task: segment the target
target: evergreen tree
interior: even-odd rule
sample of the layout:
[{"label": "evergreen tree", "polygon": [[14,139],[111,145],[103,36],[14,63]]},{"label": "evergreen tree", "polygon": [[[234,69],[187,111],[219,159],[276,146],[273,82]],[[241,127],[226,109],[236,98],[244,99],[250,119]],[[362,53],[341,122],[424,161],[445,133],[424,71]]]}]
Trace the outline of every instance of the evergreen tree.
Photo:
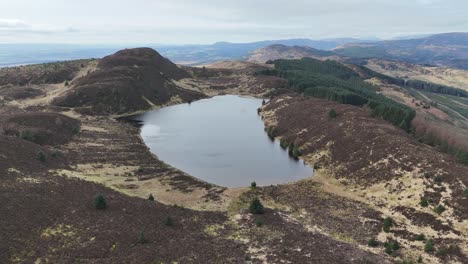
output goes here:
[{"label": "evergreen tree", "polygon": [[164,224],[167,226],[173,226],[173,219],[169,216],[167,216],[164,220]]},{"label": "evergreen tree", "polygon": [[264,208],[262,204],[258,198],[255,198],[251,201],[249,209],[250,213],[255,214],[263,214],[264,212]]},{"label": "evergreen tree", "polygon": [[387,233],[390,232],[390,228],[393,224],[393,219],[389,217],[388,217],[384,219],[383,230],[383,231]]},{"label": "evergreen tree", "polygon": [[433,252],[435,250],[433,240],[431,239],[429,239],[426,243],[424,247],[424,251],[427,252]]},{"label": "evergreen tree", "polygon": [[45,153],[41,151],[38,151],[36,154],[36,159],[42,162],[45,162],[47,159]]},{"label": "evergreen tree", "polygon": [[148,242],[144,234],[144,230],[143,230],[139,233],[138,238],[138,243],[143,244],[147,243]]},{"label": "evergreen tree", "polygon": [[107,208],[107,204],[105,199],[103,195],[99,194],[94,198],[94,202],[93,204],[95,209],[101,209],[99,210],[105,209]]},{"label": "evergreen tree", "polygon": [[155,199],[153,195],[151,193],[148,198],[149,201],[154,201]]},{"label": "evergreen tree", "polygon": [[335,119],[337,116],[337,114],[335,110],[333,109],[331,109],[328,113],[328,117],[331,119]]}]

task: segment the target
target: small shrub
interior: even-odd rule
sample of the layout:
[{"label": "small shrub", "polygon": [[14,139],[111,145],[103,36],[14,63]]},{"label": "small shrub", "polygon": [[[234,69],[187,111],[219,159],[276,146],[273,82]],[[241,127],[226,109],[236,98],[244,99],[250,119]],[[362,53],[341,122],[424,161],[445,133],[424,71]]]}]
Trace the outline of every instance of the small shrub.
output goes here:
[{"label": "small shrub", "polygon": [[263,106],[264,104],[265,106],[266,102],[263,98],[262,103]]},{"label": "small shrub", "polygon": [[148,198],[149,201],[154,201],[155,199],[153,195],[151,193]]},{"label": "small shrub", "polygon": [[446,210],[444,206],[443,205],[439,205],[435,208],[435,212],[438,214],[441,214],[442,213]]},{"label": "small shrub", "polygon": [[465,188],[463,194],[464,192],[464,196],[467,197],[468,197],[468,188]]},{"label": "small shrub", "polygon": [[420,241],[424,241],[426,239],[424,234],[421,233],[421,234],[416,235],[415,240]]},{"label": "small shrub", "polygon": [[395,251],[396,251],[400,249],[399,243],[395,240],[389,242],[385,242],[384,247],[385,245],[385,253],[389,255],[390,255]]},{"label": "small shrub", "polygon": [[420,205],[423,207],[427,207],[429,204],[429,202],[427,198],[423,197],[422,197],[420,201]]},{"label": "small shrub", "polygon": [[253,182],[252,182],[250,186],[252,190],[253,189],[256,189],[257,185],[255,181]]},{"label": "small shrub", "polygon": [[441,257],[443,257],[447,255],[448,253],[448,249],[445,247],[443,246],[437,250],[436,255],[436,256]]},{"label": "small shrub", "polygon": [[36,134],[34,132],[27,130],[23,131],[21,131],[19,135],[20,138],[31,142],[37,143],[38,139]]},{"label": "small shrub", "polygon": [[429,239],[426,243],[424,247],[424,251],[430,253],[428,252],[432,252],[434,251],[434,247],[433,240],[431,239]]},{"label": "small shrub", "polygon": [[248,255],[246,255],[244,259],[246,261],[251,261],[251,257]]},{"label": "small shrub", "polygon": [[164,225],[169,226],[173,226],[173,219],[169,216],[167,216],[164,220]]},{"label": "small shrub", "polygon": [[385,253],[389,255],[390,255],[394,252],[393,251],[390,244],[387,244],[385,247]]},{"label": "small shrub", "polygon": [[140,173],[144,172],[144,170],[141,166],[140,168],[139,166],[138,171]]},{"label": "small shrub", "polygon": [[138,236],[138,243],[143,244],[147,243],[148,242],[144,234],[144,231],[141,231]]},{"label": "small shrub", "polygon": [[264,225],[264,221],[263,220],[258,218],[259,219],[256,219],[255,223],[257,227],[262,227]]},{"label": "small shrub", "polygon": [[54,151],[51,155],[51,157],[55,158],[63,156],[63,154],[59,151]]},{"label": "small shrub", "polygon": [[393,226],[393,219],[389,217],[388,217],[384,219],[383,227],[383,231],[387,233],[390,232],[390,227]]},{"label": "small shrub", "polygon": [[44,162],[48,159],[47,158],[44,152],[40,151],[39,150],[36,154],[36,159],[42,162]]},{"label": "small shrub", "polygon": [[368,240],[368,246],[372,247],[376,247],[378,246],[378,242],[376,240],[372,238],[373,239]]},{"label": "small shrub", "polygon": [[263,214],[264,212],[264,207],[258,198],[255,198],[251,201],[249,209],[250,213],[255,214]]},{"label": "small shrub", "polygon": [[272,126],[268,128],[267,131],[268,136],[272,139],[273,139],[277,136],[277,132],[278,133],[276,128]]},{"label": "small shrub", "polygon": [[302,154],[299,148],[297,147],[299,146],[294,146],[292,152],[293,156],[297,158],[298,157]]},{"label": "small shrub", "polygon": [[65,86],[69,86],[69,82],[67,81],[65,81]]},{"label": "small shrub", "polygon": [[337,114],[335,110],[333,109],[331,109],[328,113],[328,117],[331,119],[335,119],[337,116]]},{"label": "small shrub", "polygon": [[442,182],[442,178],[438,175],[434,177],[433,180],[435,183],[440,184]]},{"label": "small shrub", "polygon": [[280,141],[280,145],[283,149],[287,149],[289,145],[289,144],[286,139],[282,138]]},{"label": "small shrub", "polygon": [[398,241],[396,241],[396,240],[391,243],[392,250],[396,251],[400,249],[400,247]]},{"label": "small shrub", "polygon": [[72,129],[72,133],[74,134],[78,134],[80,132],[80,128],[79,127],[75,127]]},{"label": "small shrub", "polygon": [[103,195],[98,195],[94,198],[94,202],[93,204],[95,209],[99,209],[100,210],[105,209],[107,208],[107,204],[105,199]]},{"label": "small shrub", "polygon": [[422,263],[423,259],[422,260],[422,256],[419,256],[417,261],[419,262],[417,263]]}]

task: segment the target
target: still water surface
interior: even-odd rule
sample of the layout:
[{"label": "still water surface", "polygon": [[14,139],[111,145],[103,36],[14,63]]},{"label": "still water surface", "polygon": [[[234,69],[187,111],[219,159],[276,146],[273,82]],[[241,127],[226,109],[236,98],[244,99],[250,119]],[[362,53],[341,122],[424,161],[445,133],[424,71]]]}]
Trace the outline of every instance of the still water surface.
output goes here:
[{"label": "still water surface", "polygon": [[298,180],[313,175],[313,169],[305,165],[302,160],[295,160],[289,157],[288,153],[281,148],[278,141],[272,142],[264,131],[264,124],[257,112],[257,108],[261,106],[261,100],[230,95],[225,96],[219,96],[194,102],[190,104],[182,104],[163,108],[132,117],[132,119],[142,123],[141,134],[143,139],[152,152],[165,162],[198,178],[221,186],[232,187],[248,187],[253,180],[259,185],[279,184]]}]

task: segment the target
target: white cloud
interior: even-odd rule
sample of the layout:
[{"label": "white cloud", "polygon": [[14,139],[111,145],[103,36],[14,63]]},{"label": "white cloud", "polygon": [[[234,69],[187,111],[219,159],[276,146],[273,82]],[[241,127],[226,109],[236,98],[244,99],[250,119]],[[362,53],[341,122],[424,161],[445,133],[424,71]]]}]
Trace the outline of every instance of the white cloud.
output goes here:
[{"label": "white cloud", "polygon": [[27,28],[31,26],[29,25],[23,21],[18,19],[8,19],[0,18],[0,29],[10,29]]},{"label": "white cloud", "polygon": [[[235,1],[201,0],[194,1],[180,0],[90,0],[73,1],[53,0],[18,0],[12,1],[0,0],[0,17],[12,17],[16,19],[0,19],[0,42],[5,41],[5,35],[9,32],[8,41],[27,42],[38,41],[42,42],[103,43],[207,43],[219,41],[245,42],[258,40],[297,37],[322,38],[343,37],[377,37],[390,38],[403,35],[425,34],[456,31],[468,31],[468,17],[465,12],[468,8],[468,1],[464,0],[283,0],[239,0]],[[41,38],[40,34],[47,34],[47,38]]]},{"label": "white cloud", "polygon": [[0,18],[0,32],[7,33],[15,34],[22,33],[46,33],[51,34],[56,33],[58,34],[63,33],[67,33],[78,32],[80,31],[76,29],[71,27],[63,27],[44,24],[31,24],[19,19],[12,19]]}]

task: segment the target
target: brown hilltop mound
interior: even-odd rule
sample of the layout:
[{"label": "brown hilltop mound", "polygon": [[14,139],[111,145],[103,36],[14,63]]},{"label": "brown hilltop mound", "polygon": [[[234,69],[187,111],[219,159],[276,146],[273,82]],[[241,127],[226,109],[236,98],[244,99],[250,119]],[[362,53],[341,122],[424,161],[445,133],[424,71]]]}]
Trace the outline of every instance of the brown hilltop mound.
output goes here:
[{"label": "brown hilltop mound", "polygon": [[204,96],[200,93],[178,87],[172,81],[190,77],[187,72],[163,57],[153,49],[148,48],[124,49],[104,58],[99,62],[97,70],[75,81],[73,89],[62,96],[54,100],[54,104],[58,106],[73,107],[81,107],[91,109],[88,113],[122,113],[136,111],[149,108],[153,105],[160,105],[166,103],[174,97],[178,97],[184,101],[190,101]]},{"label": "brown hilltop mound", "polygon": [[59,145],[68,142],[74,134],[78,132],[80,128],[80,121],[57,113],[20,113],[10,115],[0,116],[0,134],[10,136],[14,136],[42,145]]}]

